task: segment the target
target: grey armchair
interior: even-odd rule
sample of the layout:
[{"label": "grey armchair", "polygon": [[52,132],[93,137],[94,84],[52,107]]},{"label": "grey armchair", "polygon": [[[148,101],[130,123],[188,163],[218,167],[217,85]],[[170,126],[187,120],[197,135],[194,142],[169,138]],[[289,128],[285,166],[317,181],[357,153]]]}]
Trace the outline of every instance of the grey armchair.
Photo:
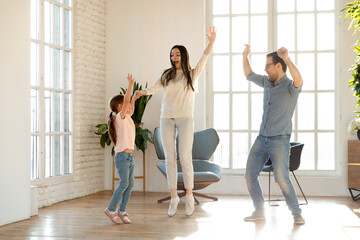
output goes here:
[{"label": "grey armchair", "polygon": [[[217,133],[214,129],[210,128],[205,130],[194,133],[194,137],[192,153],[193,158],[194,178],[194,190],[202,189],[206,187],[211,184],[219,181],[221,177],[221,168],[219,165],[209,161],[215,150],[219,142],[219,138]],[[161,160],[157,165],[158,168],[165,178],[167,177],[166,172],[165,161],[165,156],[161,138],[160,129],[155,127],[153,138],[155,148],[158,159]],[[184,191],[178,195],[182,198],[186,194],[184,186],[182,171],[181,165],[179,160],[177,160],[178,172],[178,178],[177,189]],[[209,198],[217,202],[218,198],[195,192],[193,192],[194,198],[196,203],[199,204],[199,202],[196,198],[196,196],[200,197]],[[170,196],[158,200],[158,203],[168,200],[170,200]]]}]

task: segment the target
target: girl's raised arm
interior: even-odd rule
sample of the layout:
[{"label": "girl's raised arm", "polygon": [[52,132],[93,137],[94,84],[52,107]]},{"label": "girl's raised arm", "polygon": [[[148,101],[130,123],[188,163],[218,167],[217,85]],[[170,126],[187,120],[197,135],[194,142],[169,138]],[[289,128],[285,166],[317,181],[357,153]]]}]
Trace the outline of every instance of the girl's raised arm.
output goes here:
[{"label": "girl's raised arm", "polygon": [[143,95],[139,92],[141,91],[136,91],[131,100],[130,106],[131,104],[131,109],[130,116],[132,116],[134,112],[135,108],[135,101],[141,97]]},{"label": "girl's raised arm", "polygon": [[128,87],[124,97],[123,105],[121,110],[120,113],[121,118],[124,119],[129,108],[131,108],[130,101],[133,87],[134,83],[134,77],[133,79],[132,74],[128,74],[127,78],[129,85],[128,83]]}]

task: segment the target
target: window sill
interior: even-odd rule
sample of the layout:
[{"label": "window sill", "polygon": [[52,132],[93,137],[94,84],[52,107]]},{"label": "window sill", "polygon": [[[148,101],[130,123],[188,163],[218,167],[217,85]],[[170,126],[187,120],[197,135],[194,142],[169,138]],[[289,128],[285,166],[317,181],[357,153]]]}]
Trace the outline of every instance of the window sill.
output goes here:
[{"label": "window sill", "polygon": [[52,177],[41,179],[39,179],[31,180],[31,185],[37,186],[40,187],[55,185],[66,183],[74,181],[74,174],[68,174],[70,175],[65,175]]},{"label": "window sill", "polygon": [[[298,176],[302,177],[319,178],[334,178],[341,177],[342,175],[340,171],[334,170],[297,170],[293,172]],[[233,176],[238,177],[242,176],[242,178],[245,174],[245,169],[224,169],[223,167],[222,171],[222,175],[225,176]],[[260,172],[260,176],[268,176],[268,173],[264,172]],[[291,172],[290,174],[290,178],[292,176]],[[273,173],[270,174],[273,175]]]}]

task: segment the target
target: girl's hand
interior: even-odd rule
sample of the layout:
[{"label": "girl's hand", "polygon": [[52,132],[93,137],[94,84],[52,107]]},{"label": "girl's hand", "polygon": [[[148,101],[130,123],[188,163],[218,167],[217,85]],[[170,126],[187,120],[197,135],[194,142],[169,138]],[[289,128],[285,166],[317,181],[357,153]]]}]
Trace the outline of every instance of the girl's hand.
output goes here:
[{"label": "girl's hand", "polygon": [[129,84],[133,84],[134,82],[134,77],[133,79],[132,74],[128,74],[127,79],[129,83]]},{"label": "girl's hand", "polygon": [[213,26],[211,27],[210,25],[210,31],[207,35],[208,40],[213,43],[214,42],[215,42],[216,37],[216,33],[215,26]]}]

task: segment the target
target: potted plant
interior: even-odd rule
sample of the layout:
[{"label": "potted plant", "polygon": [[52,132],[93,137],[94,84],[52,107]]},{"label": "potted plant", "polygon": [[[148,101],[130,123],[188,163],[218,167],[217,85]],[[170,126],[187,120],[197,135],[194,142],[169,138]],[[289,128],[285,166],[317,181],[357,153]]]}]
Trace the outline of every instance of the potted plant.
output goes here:
[{"label": "potted plant", "polygon": [[[142,118],[147,104],[150,99],[151,99],[152,95],[141,96],[141,97],[135,101],[135,108],[133,113],[132,118],[135,124],[136,129],[135,144],[137,150],[141,150],[144,153],[147,148],[147,142],[153,143],[152,138],[152,132],[148,129],[143,128]],[[98,130],[94,133],[100,136],[100,145],[104,148],[106,145],[109,146],[111,145],[111,141],[108,132],[108,123],[102,123],[95,126]],[[136,90],[142,90],[142,86],[136,82],[134,84],[132,96]],[[120,94],[125,94],[127,89],[121,88]],[[114,145],[111,151],[114,156]],[[147,84],[146,82],[145,88],[147,88]]]},{"label": "potted plant", "polygon": [[[360,105],[360,40],[358,39],[355,43],[354,47],[354,51],[356,54],[354,63],[349,70],[350,71],[352,72],[352,77],[348,82],[348,86],[351,87],[354,92],[353,94],[356,98],[357,97],[358,102],[357,100],[356,110]],[[346,4],[346,6],[342,11],[346,13],[345,17],[345,21],[349,16],[352,19],[349,25],[349,26],[348,30],[353,29],[353,34],[357,34],[360,29],[360,0],[357,0]],[[358,113],[357,118],[359,118],[360,116],[360,111],[354,111],[357,115]]]}]

